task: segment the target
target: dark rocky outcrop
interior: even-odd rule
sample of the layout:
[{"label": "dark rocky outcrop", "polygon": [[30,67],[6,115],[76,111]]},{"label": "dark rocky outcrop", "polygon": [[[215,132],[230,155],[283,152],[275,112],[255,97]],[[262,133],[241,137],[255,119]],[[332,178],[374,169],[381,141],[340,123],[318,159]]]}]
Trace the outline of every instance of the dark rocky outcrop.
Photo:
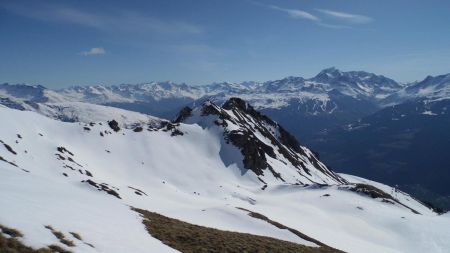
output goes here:
[{"label": "dark rocky outcrop", "polygon": [[389,199],[393,200],[393,197],[385,192],[371,185],[365,184],[357,184],[352,188],[349,190],[366,195],[370,196],[372,198],[378,198]]},{"label": "dark rocky outcrop", "polygon": [[4,145],[5,148],[11,153],[15,155],[17,155],[17,152],[13,150],[13,148],[7,144],[5,143],[1,140],[0,139],[0,143]]},{"label": "dark rocky outcrop", "polygon": [[416,214],[420,214],[419,212],[408,206],[402,203],[396,199],[391,195],[374,186],[366,184],[356,184],[352,187],[350,187],[350,191],[356,192],[360,194],[366,195],[372,198],[377,199],[381,199],[382,202],[393,204],[396,203],[408,209],[412,212]]},{"label": "dark rocky outcrop", "polygon": [[[296,139],[280,125],[255,109],[245,101],[239,98],[230,98],[220,107],[209,101],[205,102],[201,109],[201,116],[216,115],[215,124],[224,128],[224,139],[240,149],[243,156],[243,163],[245,168],[251,170],[257,175],[263,175],[266,169],[275,177],[283,181],[282,175],[276,172],[267,161],[267,156],[282,161],[286,160],[298,169],[297,170],[301,176],[304,173],[310,175],[310,171],[305,164],[305,159],[317,169],[337,182],[345,183],[345,180],[330,170],[318,160],[314,153],[304,150]],[[236,125],[238,129],[233,128],[230,131],[227,127],[231,124]],[[270,144],[262,140],[261,136],[270,142]]]},{"label": "dark rocky outcrop", "polygon": [[134,187],[128,186],[128,188],[132,189],[136,195],[140,195],[141,196],[143,195],[148,196],[145,192],[139,189]]},{"label": "dark rocky outcrop", "polygon": [[70,151],[64,147],[60,146],[62,147],[57,147],[57,151],[61,153],[67,153],[71,155],[72,156],[74,156],[74,154]]},{"label": "dark rocky outcrop", "polygon": [[112,121],[108,121],[108,124],[112,130],[113,129],[116,132],[120,131],[120,128],[118,122],[115,120],[110,120]]},{"label": "dark rocky outcrop", "polygon": [[121,199],[121,198],[117,191],[112,187],[105,183],[97,183],[90,179],[86,180],[84,180],[81,182],[86,183],[92,186],[100,191],[103,191],[117,198]]},{"label": "dark rocky outcrop", "polygon": [[265,153],[272,157],[276,157],[273,148],[263,143],[257,138],[249,132],[230,131],[227,137],[235,146],[240,147],[241,151],[244,156],[244,160],[243,161],[245,168],[252,170],[256,175],[262,175],[264,169],[270,167],[265,157]]},{"label": "dark rocky outcrop", "polygon": [[182,122],[186,119],[192,115],[192,108],[186,106],[180,111],[175,119],[176,120],[173,120],[174,123],[178,123]]},{"label": "dark rocky outcrop", "polygon": [[162,121],[161,124],[160,129],[165,132],[171,132],[171,136],[181,136],[185,134],[177,128],[179,125],[179,123],[172,123],[168,121]]},{"label": "dark rocky outcrop", "polygon": [[18,167],[16,164],[5,159],[1,156],[0,157],[0,161],[2,161],[10,164],[11,165],[16,166],[14,167]]}]

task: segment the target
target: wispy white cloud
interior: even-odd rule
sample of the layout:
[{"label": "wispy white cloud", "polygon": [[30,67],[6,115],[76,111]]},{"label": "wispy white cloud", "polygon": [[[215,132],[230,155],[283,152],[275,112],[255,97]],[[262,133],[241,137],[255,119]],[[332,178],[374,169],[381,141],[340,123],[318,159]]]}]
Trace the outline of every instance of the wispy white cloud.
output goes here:
[{"label": "wispy white cloud", "polygon": [[305,10],[297,9],[285,8],[275,5],[268,5],[252,0],[247,0],[252,4],[278,11],[285,13],[292,18],[297,19],[303,19],[308,20],[317,25],[323,27],[331,29],[348,29],[352,28],[351,24],[364,24],[372,22],[374,19],[367,16],[349,13],[336,11],[327,9],[316,9],[319,15],[314,14]]},{"label": "wispy white cloud", "polygon": [[373,21],[373,18],[367,16],[342,12],[332,10],[324,9],[318,9],[316,10],[328,16],[333,18],[340,19],[340,20],[356,24],[364,24],[369,23]]},{"label": "wispy white cloud", "polygon": [[274,10],[281,11],[287,13],[290,17],[294,18],[305,19],[313,21],[320,21],[320,19],[316,16],[308,12],[301,10],[297,9],[293,9],[283,8],[278,6],[272,5],[269,6],[269,7]]},{"label": "wispy white cloud", "polygon": [[100,47],[94,47],[87,51],[84,51],[80,52],[80,55],[87,56],[98,55],[102,55],[106,54],[106,50],[105,52],[104,48]]},{"label": "wispy white cloud", "polygon": [[192,35],[204,33],[202,27],[186,22],[174,20],[168,20],[146,15],[140,12],[119,10],[107,12],[95,12],[82,9],[54,4],[44,4],[32,6],[26,6],[12,2],[11,4],[0,4],[3,8],[18,15],[39,20],[79,25],[107,32],[147,33],[167,35]]},{"label": "wispy white cloud", "polygon": [[324,23],[321,22],[317,24],[319,25],[319,26],[331,29],[351,29],[352,27],[344,25],[339,25]]}]

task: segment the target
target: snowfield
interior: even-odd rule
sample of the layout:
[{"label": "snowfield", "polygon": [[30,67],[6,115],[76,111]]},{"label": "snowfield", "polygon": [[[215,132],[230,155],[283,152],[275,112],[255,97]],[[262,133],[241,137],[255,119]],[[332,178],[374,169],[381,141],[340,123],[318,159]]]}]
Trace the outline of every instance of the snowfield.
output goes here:
[{"label": "snowfield", "polygon": [[[129,207],[141,208],[195,224],[224,230],[263,235],[315,247],[319,245],[249,215],[238,207],[262,214],[275,221],[299,231],[323,243],[346,252],[365,253],[435,252],[446,253],[450,247],[450,216],[436,214],[406,194],[385,185],[349,175],[337,175],[335,179],[326,173],[317,170],[321,165],[312,165],[306,157],[301,157],[311,171],[311,176],[303,175],[276,150],[277,159],[265,156],[273,169],[290,180],[283,182],[266,171],[260,176],[242,166],[243,155],[238,148],[224,141],[224,131],[242,129],[242,125],[229,123],[227,129],[212,123],[216,118],[212,115],[205,116],[194,111],[192,117],[175,127],[183,134],[144,126],[163,121],[153,117],[141,118],[132,113],[100,107],[93,113],[81,103],[73,106],[81,122],[61,122],[30,111],[21,111],[0,107],[0,117],[3,123],[0,129],[0,198],[0,224],[23,231],[25,244],[38,248],[56,244],[75,252],[103,252],[108,253],[139,252],[177,252],[149,235],[142,223],[142,217]],[[372,185],[393,196],[397,202],[390,203],[349,190],[350,183]],[[67,248],[45,227],[49,224],[75,242],[75,247]],[[106,122],[113,119],[119,121],[121,128],[117,133]],[[80,233],[84,242],[76,240],[68,232]],[[143,131],[135,132],[133,121],[144,127]],[[270,145],[269,141],[255,131],[256,138]],[[246,115],[227,110],[229,114],[237,118]],[[302,147],[306,154],[313,156],[308,149]],[[102,182],[106,190],[97,190]],[[121,122],[121,113],[128,117]],[[257,122],[248,123],[254,128]]]},{"label": "snowfield", "polygon": [[157,126],[164,120],[144,114],[107,106],[93,104],[80,102],[65,102],[61,103],[51,103],[39,104],[39,107],[35,111],[48,117],[64,121],[88,123],[93,122],[105,122],[109,120],[114,119],[123,126],[129,127],[148,124],[153,126]]}]

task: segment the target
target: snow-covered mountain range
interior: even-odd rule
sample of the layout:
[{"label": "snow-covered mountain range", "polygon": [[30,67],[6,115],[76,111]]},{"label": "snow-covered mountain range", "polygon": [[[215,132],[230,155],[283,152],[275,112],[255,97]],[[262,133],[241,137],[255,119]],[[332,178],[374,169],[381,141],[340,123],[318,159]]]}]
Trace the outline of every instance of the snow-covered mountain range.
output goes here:
[{"label": "snow-covered mountain range", "polygon": [[256,109],[273,108],[282,108],[288,105],[293,98],[299,102],[316,101],[317,105],[309,110],[313,115],[322,112],[332,113],[336,109],[329,94],[339,93],[344,96],[348,96],[354,99],[367,100],[375,102],[384,98],[401,89],[402,85],[386,77],[362,71],[343,72],[335,68],[330,68],[322,71],[313,78],[305,79],[301,77],[289,77],[279,80],[260,83],[256,82],[232,83],[217,83],[201,86],[189,86],[185,84],[178,84],[171,82],[156,82],[140,84],[127,84],[108,86],[99,85],[93,86],[77,86],[53,91],[46,89],[42,86],[12,85],[4,84],[0,86],[3,96],[7,95],[33,102],[85,102],[99,104],[124,103],[158,101],[166,99],[188,99],[195,100],[214,97],[223,101],[230,97],[240,96],[254,105]]},{"label": "snow-covered mountain range", "polygon": [[[238,98],[232,98],[219,105],[209,100],[193,108],[183,108],[174,122],[114,108],[86,103],[72,103],[70,108],[60,109],[62,115],[72,115],[71,121],[38,109],[49,118],[32,111],[22,111],[0,106],[0,118],[5,119],[0,132],[0,216],[0,241],[15,240],[35,248],[47,248],[52,252],[187,252],[201,242],[200,231],[209,228],[204,242],[217,239],[218,234],[252,239],[245,242],[241,252],[257,242],[260,246],[267,242],[299,248],[296,252],[446,252],[450,246],[450,216],[437,214],[407,194],[388,186],[353,176],[335,173],[323,164],[313,152],[298,143],[296,139],[277,123],[257,111],[248,103]],[[169,229],[182,221],[182,228],[195,229],[189,233]],[[214,246],[217,253],[230,246],[230,240]],[[268,247],[271,252],[286,252],[286,249],[275,249]],[[167,220],[162,225],[157,222],[161,219]]]},{"label": "snow-covered mountain range", "polygon": [[146,103],[157,101],[182,99],[184,103],[203,99],[218,100],[222,102],[231,97],[241,97],[259,109],[281,109],[292,104],[299,105],[299,109],[303,104],[311,104],[307,109],[308,114],[317,115],[323,113],[332,113],[340,109],[335,101],[335,96],[347,97],[355,100],[368,102],[379,108],[393,103],[397,103],[414,98],[423,97],[438,99],[448,98],[450,94],[450,74],[433,77],[429,76],[422,81],[409,84],[401,84],[384,76],[362,71],[352,71],[344,72],[334,68],[329,68],[322,71],[314,77],[306,79],[302,77],[289,77],[279,80],[263,82],[224,83],[214,83],[209,85],[195,86],[170,82],[156,82],[137,84],[78,86],[57,90],[51,90],[39,85],[35,86],[25,85],[11,85],[6,83],[0,85],[0,94],[3,99],[7,98],[34,103],[84,102],[97,104]]},{"label": "snow-covered mountain range", "polygon": [[[74,102],[80,102],[111,106],[143,113],[165,118],[172,119],[181,108],[187,105],[196,105],[208,100],[215,101],[219,104],[232,97],[239,97],[247,101],[259,110],[281,122],[295,135],[305,139],[318,131],[326,130],[337,126],[351,122],[374,112],[386,104],[385,99],[404,89],[404,86],[386,77],[362,71],[354,71],[344,72],[334,68],[327,68],[312,78],[290,77],[279,80],[263,82],[223,83],[216,83],[200,86],[192,86],[170,82],[155,82],[139,84],[126,84],[107,86],[102,85],[88,86],[79,86],[58,90],[47,89],[42,86],[12,85],[6,84],[0,85],[0,91],[1,103],[10,107],[39,110],[39,104],[46,104]],[[308,123],[298,125],[291,121],[292,117]]]},{"label": "snow-covered mountain range", "polygon": [[160,82],[132,85],[125,84],[116,86],[79,86],[56,91],[69,100],[103,104],[115,102],[134,102],[138,101],[145,102],[149,100],[159,100],[171,98],[188,98],[196,100],[206,97],[222,96],[231,97],[238,95],[244,98],[258,109],[267,108],[281,108],[287,105],[291,99],[314,100],[323,104],[310,113],[322,111],[331,112],[332,108],[325,109],[330,99],[327,95],[333,92],[337,92],[356,99],[364,99],[377,101],[382,99],[396,91],[400,90],[402,86],[389,78],[361,71],[343,72],[334,68],[330,68],[322,71],[315,77],[307,79],[300,77],[289,77],[279,80],[260,83],[256,82],[232,83],[217,83],[201,86],[189,86],[185,84],[177,84],[170,82]]}]

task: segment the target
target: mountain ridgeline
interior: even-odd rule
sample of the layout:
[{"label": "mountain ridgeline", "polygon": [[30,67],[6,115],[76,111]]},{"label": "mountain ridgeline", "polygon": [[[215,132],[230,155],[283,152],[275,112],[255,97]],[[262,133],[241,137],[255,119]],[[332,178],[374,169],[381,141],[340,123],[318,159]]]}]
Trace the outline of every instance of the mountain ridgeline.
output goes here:
[{"label": "mountain ridgeline", "polygon": [[[222,128],[224,139],[227,144],[231,144],[239,148],[243,157],[243,167],[255,173],[260,181],[266,184],[266,181],[260,177],[267,171],[276,179],[286,182],[290,182],[300,184],[335,184],[346,183],[346,181],[323,165],[312,152],[306,148],[301,146],[295,138],[277,123],[266,116],[258,112],[246,102],[239,98],[230,98],[220,107],[209,101],[204,103],[202,107],[193,110],[183,109],[177,118],[190,123],[194,122],[205,126],[209,123],[195,122],[195,118],[209,116],[213,116],[212,123],[221,128]],[[292,172],[290,172],[285,175],[276,169],[277,165],[279,161],[292,168]],[[184,116],[188,110],[194,115],[188,117]],[[291,174],[296,171],[298,173]]]}]

